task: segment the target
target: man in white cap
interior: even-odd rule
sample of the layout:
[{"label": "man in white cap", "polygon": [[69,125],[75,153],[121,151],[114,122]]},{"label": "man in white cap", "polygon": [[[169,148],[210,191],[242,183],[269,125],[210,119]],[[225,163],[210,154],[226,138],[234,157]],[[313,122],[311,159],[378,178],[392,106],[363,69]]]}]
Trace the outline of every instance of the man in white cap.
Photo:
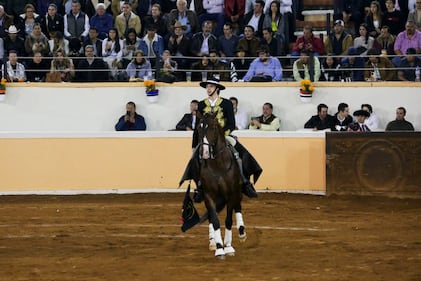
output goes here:
[{"label": "man in white cap", "polygon": [[325,49],[325,53],[332,53],[336,55],[346,56],[344,55],[346,55],[349,48],[353,45],[353,41],[352,36],[344,31],[344,27],[345,25],[343,20],[336,20],[334,23],[334,31],[331,35],[326,38],[324,49]]},{"label": "man in white cap", "polygon": [[[200,82],[200,87],[205,88],[208,97],[200,102],[198,105],[198,112],[202,115],[209,113],[216,113],[217,119],[225,134],[226,139],[237,161],[242,179],[243,183],[242,191],[250,198],[254,198],[258,196],[254,188],[249,179],[253,174],[255,183],[263,170],[261,168],[257,162],[250,154],[235,138],[230,135],[235,128],[235,118],[233,106],[230,100],[223,98],[219,96],[220,91],[225,89],[225,86],[219,83],[219,79],[213,78],[204,82]],[[198,171],[201,167],[193,167],[198,153],[197,145],[199,144],[197,126],[193,136],[193,141],[192,146],[195,150],[192,158],[181,180],[180,184],[185,180],[192,178],[196,181],[197,188],[194,195],[194,201],[200,203],[203,199],[203,189],[200,181],[194,171]],[[245,157],[249,158],[245,162],[250,163],[250,165],[244,168],[242,160]]]},{"label": "man in white cap", "polygon": [[16,51],[17,55],[21,57],[25,57],[26,55],[25,47],[25,43],[24,39],[18,36],[18,34],[19,30],[17,29],[15,25],[11,25],[6,31],[8,35],[4,40],[4,51],[6,56],[8,56],[9,52],[12,50]]}]

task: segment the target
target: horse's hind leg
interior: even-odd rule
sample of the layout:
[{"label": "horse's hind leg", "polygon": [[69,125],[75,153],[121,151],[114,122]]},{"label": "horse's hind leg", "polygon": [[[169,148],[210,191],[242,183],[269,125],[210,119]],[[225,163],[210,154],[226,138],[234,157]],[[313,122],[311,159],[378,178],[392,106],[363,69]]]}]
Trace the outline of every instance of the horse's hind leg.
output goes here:
[{"label": "horse's hind leg", "polygon": [[236,214],[236,223],[239,234],[240,242],[242,242],[242,243],[246,241],[247,237],[244,224],[243,217],[241,211],[236,211],[235,216]]}]

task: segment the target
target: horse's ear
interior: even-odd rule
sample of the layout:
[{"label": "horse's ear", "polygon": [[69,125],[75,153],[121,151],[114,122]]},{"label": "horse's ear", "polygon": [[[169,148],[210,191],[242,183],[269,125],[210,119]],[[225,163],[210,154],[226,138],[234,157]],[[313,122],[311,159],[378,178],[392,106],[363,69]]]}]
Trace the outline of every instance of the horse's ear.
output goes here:
[{"label": "horse's ear", "polygon": [[217,115],[217,112],[213,112],[209,114],[209,115],[211,119],[215,119]]},{"label": "horse's ear", "polygon": [[196,111],[196,116],[198,120],[202,118],[204,116],[198,111]]}]

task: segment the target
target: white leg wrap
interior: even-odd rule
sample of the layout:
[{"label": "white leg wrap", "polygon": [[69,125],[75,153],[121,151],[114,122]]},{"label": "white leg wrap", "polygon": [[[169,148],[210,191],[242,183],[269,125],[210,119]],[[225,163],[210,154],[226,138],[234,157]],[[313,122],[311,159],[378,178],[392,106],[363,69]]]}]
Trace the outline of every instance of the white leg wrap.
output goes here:
[{"label": "white leg wrap", "polygon": [[242,213],[238,212],[235,213],[236,219],[236,225],[238,230],[240,226],[244,226],[244,222],[243,220]]},{"label": "white leg wrap", "polygon": [[215,236],[215,241],[217,244],[220,243],[218,244],[223,245],[221,233],[221,230],[219,229],[215,231],[214,230]]},{"label": "white leg wrap", "polygon": [[214,239],[215,237],[215,232],[213,226],[213,225],[211,222],[209,225],[209,240]]},{"label": "white leg wrap", "polygon": [[232,242],[232,230],[229,230],[225,229],[224,244],[226,247],[231,246]]},{"label": "white leg wrap", "polygon": [[[218,244],[222,246],[223,246],[222,241],[221,233],[220,229],[219,229],[215,231],[215,241],[218,246]],[[215,252],[215,256],[218,257],[224,257],[225,255],[224,249],[222,248],[217,248]]]}]

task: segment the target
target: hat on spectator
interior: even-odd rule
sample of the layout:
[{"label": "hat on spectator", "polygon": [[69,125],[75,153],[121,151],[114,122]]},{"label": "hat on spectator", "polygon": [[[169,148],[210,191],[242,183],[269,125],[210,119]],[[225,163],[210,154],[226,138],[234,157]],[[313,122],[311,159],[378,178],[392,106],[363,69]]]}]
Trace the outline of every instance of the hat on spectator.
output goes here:
[{"label": "hat on spectator", "polygon": [[362,109],[355,111],[353,114],[353,116],[361,116],[370,117],[370,113],[368,111],[364,110],[360,110]]},{"label": "hat on spectator", "polygon": [[336,20],[334,23],[334,25],[339,25],[344,26],[344,21],[342,20]]},{"label": "hat on spectator", "polygon": [[10,34],[15,34],[19,32],[20,30],[17,29],[15,25],[10,25],[8,29],[5,31]]},{"label": "hat on spectator", "polygon": [[174,25],[174,29],[176,28],[180,28],[184,30],[188,29],[187,28],[187,26],[182,24],[180,21],[176,21]]},{"label": "hat on spectator", "polygon": [[206,88],[207,85],[210,84],[214,85],[221,90],[224,90],[225,89],[225,85],[224,87],[223,85],[218,82],[220,82],[218,78],[214,77],[213,78],[206,80],[208,81],[200,82],[200,86],[203,88]]},{"label": "hat on spectator", "polygon": [[406,50],[406,54],[409,55],[415,55],[416,53],[416,49],[414,48],[409,48]]}]

